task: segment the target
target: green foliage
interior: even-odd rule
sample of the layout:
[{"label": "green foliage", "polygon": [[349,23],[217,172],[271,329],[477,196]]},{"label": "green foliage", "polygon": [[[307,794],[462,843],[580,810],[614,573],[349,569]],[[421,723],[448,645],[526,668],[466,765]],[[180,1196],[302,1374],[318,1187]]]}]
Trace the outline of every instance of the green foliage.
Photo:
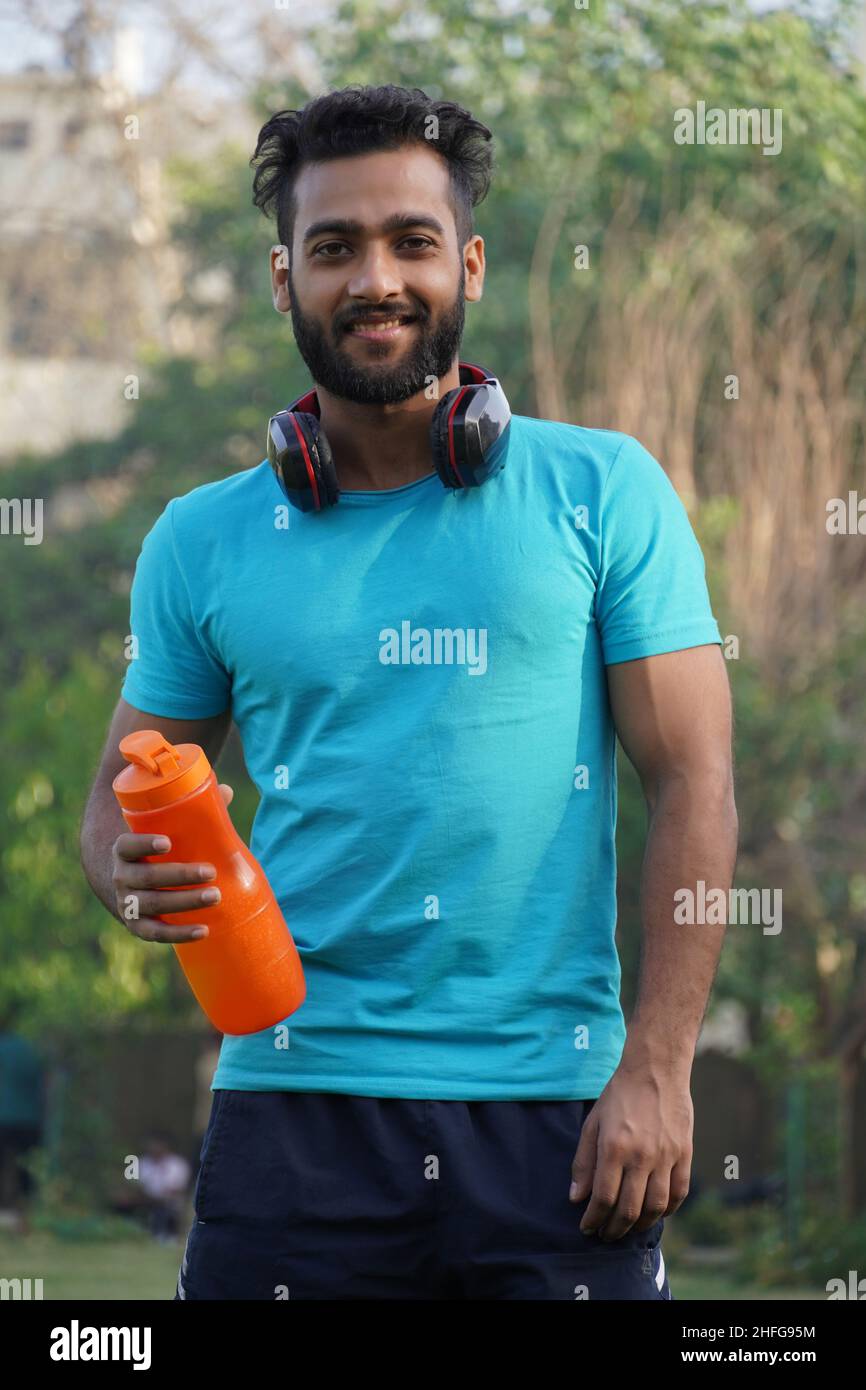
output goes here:
[{"label": "green foliage", "polygon": [[863,1252],[866,1247],[866,1216],[853,1220],[844,1216],[836,1205],[826,1201],[815,1201],[805,1214],[797,1250],[792,1250],[785,1236],[780,1213],[766,1211],[744,1223],[736,1235],[738,1276],[745,1282],[786,1287],[814,1284],[825,1286],[830,1279],[842,1278],[847,1284],[849,1269],[862,1271]]},{"label": "green foliage", "polygon": [[[63,1241],[78,1243],[129,1240],[145,1243],[148,1239],[146,1231],[129,1219],[104,1211],[105,1189],[99,1188],[93,1178],[93,1150],[88,1153],[82,1150],[66,1159],[71,1166],[58,1171],[54,1158],[45,1148],[38,1148],[21,1160],[34,1182],[35,1197],[28,1213],[28,1225],[32,1231],[51,1235]],[[104,1148],[105,1134],[100,1125],[98,1134],[89,1133],[88,1138],[91,1143],[96,1139]]]},{"label": "green foliage", "polygon": [[165,1006],[173,953],[144,949],[94,898],[78,864],[78,833],[87,773],[94,768],[117,692],[116,659],[105,645],[95,655],[73,652],[67,672],[53,679],[46,662],[31,653],[20,680],[2,698],[7,753],[0,766],[0,791],[4,830],[0,869],[5,951],[15,966],[0,973],[0,1013],[6,1024],[39,1038],[61,1029]]},{"label": "green foliage", "polygon": [[677,1216],[677,1229],[685,1231],[690,1241],[699,1246],[724,1247],[732,1243],[738,1233],[737,1228],[740,1224],[740,1213],[724,1205],[720,1194],[714,1191],[703,1194],[688,1206],[686,1210]]},{"label": "green foliage", "polygon": [[120,1158],[113,1153],[104,1063],[104,1043],[97,1034],[44,1024],[39,1044],[49,1074],[45,1129],[42,1146],[30,1152],[22,1161],[35,1181],[35,1197],[29,1217],[35,1227],[76,1236],[89,1223],[93,1214],[102,1208],[113,1177],[120,1168]]},{"label": "green foliage", "polygon": [[825,1287],[829,1279],[843,1278],[847,1283],[849,1269],[862,1270],[863,1249],[866,1245],[866,1218],[847,1219],[825,1193],[814,1197],[804,1212],[796,1247],[792,1246],[786,1231],[784,1207],[764,1204],[743,1208],[726,1206],[718,1193],[706,1193],[675,1218],[677,1249],[685,1244],[731,1251],[733,1262],[731,1268],[737,1284],[796,1289],[810,1284]]}]

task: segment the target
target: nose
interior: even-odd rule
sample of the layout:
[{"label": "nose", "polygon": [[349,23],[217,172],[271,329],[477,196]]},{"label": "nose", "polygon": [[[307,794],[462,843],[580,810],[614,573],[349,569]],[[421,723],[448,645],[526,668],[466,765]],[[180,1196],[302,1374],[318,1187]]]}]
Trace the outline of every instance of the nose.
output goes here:
[{"label": "nose", "polygon": [[402,292],[403,282],[394,263],[392,258],[385,248],[371,244],[357,263],[347,286],[347,292],[352,298],[377,303]]}]

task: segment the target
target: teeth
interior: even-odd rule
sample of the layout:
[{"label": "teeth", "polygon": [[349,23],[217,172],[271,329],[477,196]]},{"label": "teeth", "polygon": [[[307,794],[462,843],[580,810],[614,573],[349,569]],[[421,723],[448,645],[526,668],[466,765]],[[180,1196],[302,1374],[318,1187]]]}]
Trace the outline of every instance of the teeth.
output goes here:
[{"label": "teeth", "polygon": [[400,326],[403,321],[399,319],[393,319],[385,321],[362,321],[354,325],[354,329],[379,329],[381,330],[395,328]]}]

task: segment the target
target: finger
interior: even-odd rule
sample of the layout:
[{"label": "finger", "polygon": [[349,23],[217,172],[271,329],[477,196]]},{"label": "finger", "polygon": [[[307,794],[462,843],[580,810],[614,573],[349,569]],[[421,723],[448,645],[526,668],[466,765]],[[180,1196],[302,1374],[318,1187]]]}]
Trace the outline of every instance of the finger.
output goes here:
[{"label": "finger", "polygon": [[605,1224],[616,1204],[623,1177],[622,1161],[618,1157],[605,1153],[602,1148],[598,1154],[591,1198],[580,1224],[581,1231],[585,1234],[594,1234]]},{"label": "finger", "polygon": [[139,891],[129,892],[123,896],[122,905],[124,918],[128,920],[146,917],[157,917],[210,908],[214,906],[220,901],[221,895],[220,890],[215,886],[186,892],[171,890],[165,892]]},{"label": "finger", "polygon": [[152,918],[143,917],[133,921],[126,921],[125,925],[132,935],[149,942],[176,944],[201,939],[210,935],[207,926],[202,923],[174,926]]},{"label": "finger", "polygon": [[122,875],[116,876],[118,891],[138,891],[195,884],[216,878],[216,870],[214,865],[206,863],[148,863],[140,862],[123,870]]},{"label": "finger", "polygon": [[634,1228],[638,1233],[650,1228],[666,1213],[670,1198],[670,1190],[671,1174],[665,1168],[651,1172],[647,1185],[642,1213]]},{"label": "finger", "polygon": [[582,1126],[579,1143],[572,1166],[572,1180],[569,1192],[569,1200],[575,1203],[585,1200],[591,1191],[596,1164],[598,1129],[598,1123],[593,1113]]},{"label": "finger", "polygon": [[616,1241],[632,1228],[641,1215],[650,1173],[645,1169],[625,1169],[616,1205],[599,1233],[604,1241]]},{"label": "finger", "polygon": [[172,847],[168,836],[125,833],[119,836],[115,842],[114,847],[115,852],[120,859],[127,861],[137,861],[151,854],[164,854]]},{"label": "finger", "polygon": [[664,1215],[668,1216],[673,1214],[683,1203],[689,1191],[692,1154],[690,1152],[678,1161],[671,1172],[669,1200]]},{"label": "finger", "polygon": [[228,784],[219,784],[219,790],[221,793],[227,806],[230,804],[233,798],[234,794],[233,788]]}]

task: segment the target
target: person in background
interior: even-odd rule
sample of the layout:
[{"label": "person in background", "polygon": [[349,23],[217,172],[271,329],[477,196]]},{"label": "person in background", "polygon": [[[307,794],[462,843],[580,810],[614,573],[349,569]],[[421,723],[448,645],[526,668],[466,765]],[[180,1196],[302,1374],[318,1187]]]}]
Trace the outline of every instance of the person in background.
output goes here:
[{"label": "person in background", "polygon": [[172,1151],[172,1143],[167,1135],[157,1132],[149,1136],[140,1165],[140,1181],[148,1212],[148,1222],[151,1232],[158,1241],[169,1242],[177,1237],[184,1203],[189,1189],[191,1168],[186,1159]]}]

